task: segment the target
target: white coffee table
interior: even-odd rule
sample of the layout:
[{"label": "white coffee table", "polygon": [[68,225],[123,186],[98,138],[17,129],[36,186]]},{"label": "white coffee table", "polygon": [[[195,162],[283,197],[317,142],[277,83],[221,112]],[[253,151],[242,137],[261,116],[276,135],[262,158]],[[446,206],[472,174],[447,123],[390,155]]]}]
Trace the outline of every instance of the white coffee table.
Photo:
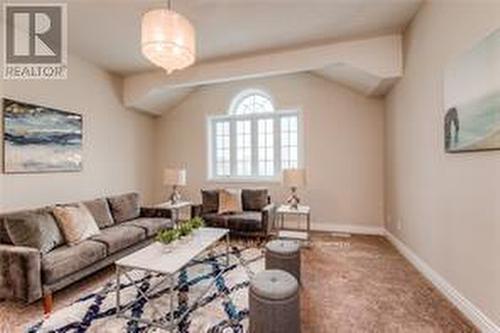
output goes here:
[{"label": "white coffee table", "polygon": [[[132,303],[127,306],[122,308],[120,302],[120,281],[122,276],[129,280],[137,290],[150,304],[156,312],[165,315],[164,311],[159,311],[151,302],[149,296],[159,286],[167,282],[170,290],[170,314],[174,312],[174,297],[175,293],[171,291],[175,285],[174,276],[194,259],[206,250],[216,244],[221,239],[225,238],[226,244],[226,260],[225,267],[229,266],[229,229],[215,228],[200,228],[192,233],[191,237],[185,240],[180,240],[168,245],[166,245],[156,242],[115,262],[116,268],[116,316],[140,322],[164,329],[173,332],[178,323],[182,321],[187,313],[187,311],[179,316],[177,320],[171,315],[168,320],[161,321],[130,316],[124,313],[134,304]],[[141,290],[134,280],[128,273],[132,270],[141,270],[147,272],[157,273],[164,277],[149,289],[146,293]],[[220,273],[214,277],[212,282],[197,298],[194,302],[198,302],[209,290],[224,270],[223,268]]]}]

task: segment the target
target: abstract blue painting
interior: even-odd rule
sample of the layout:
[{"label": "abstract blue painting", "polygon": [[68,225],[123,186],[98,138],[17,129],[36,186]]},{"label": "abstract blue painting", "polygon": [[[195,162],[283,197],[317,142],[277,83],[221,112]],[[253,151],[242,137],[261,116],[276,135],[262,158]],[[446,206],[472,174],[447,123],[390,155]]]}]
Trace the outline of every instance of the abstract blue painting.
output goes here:
[{"label": "abstract blue painting", "polygon": [[3,163],[5,173],[30,173],[53,172],[73,172],[82,170],[82,115],[7,99],[3,99],[4,154]]}]

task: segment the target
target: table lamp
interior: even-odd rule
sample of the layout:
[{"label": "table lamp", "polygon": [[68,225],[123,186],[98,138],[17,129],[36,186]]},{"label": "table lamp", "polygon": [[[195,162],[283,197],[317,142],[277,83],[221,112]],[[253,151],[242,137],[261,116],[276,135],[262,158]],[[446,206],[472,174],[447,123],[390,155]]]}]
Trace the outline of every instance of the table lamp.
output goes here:
[{"label": "table lamp", "polygon": [[287,200],[287,202],[290,206],[290,207],[294,209],[298,209],[298,206],[300,202],[300,199],[297,194],[297,188],[305,186],[306,182],[305,175],[305,169],[284,169],[283,172],[283,176],[282,183],[286,186],[291,188],[291,194]]},{"label": "table lamp", "polygon": [[169,199],[173,204],[177,203],[181,201],[181,195],[177,187],[186,185],[186,169],[170,169],[168,168],[164,170],[164,185],[170,185],[173,187],[173,191],[169,197]]}]

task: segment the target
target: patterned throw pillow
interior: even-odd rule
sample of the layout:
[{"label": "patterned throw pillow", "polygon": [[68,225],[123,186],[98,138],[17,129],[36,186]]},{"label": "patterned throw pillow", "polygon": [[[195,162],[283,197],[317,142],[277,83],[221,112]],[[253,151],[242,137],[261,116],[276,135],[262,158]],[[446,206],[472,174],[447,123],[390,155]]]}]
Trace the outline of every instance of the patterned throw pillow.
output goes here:
[{"label": "patterned throw pillow", "polygon": [[69,245],[75,245],[92,236],[99,234],[100,232],[99,228],[94,218],[84,204],[76,204],[78,205],[64,206],[58,206],[53,209],[53,213],[57,220],[66,240]]},{"label": "patterned throw pillow", "polygon": [[234,213],[242,212],[241,190],[237,189],[224,189],[219,191],[219,207],[218,212],[219,214]]},{"label": "patterned throw pillow", "polygon": [[4,216],[4,224],[9,237],[13,244],[17,246],[22,246],[36,248],[43,254],[47,253],[56,247],[64,244],[64,239],[52,214],[49,210],[41,210],[25,211]]}]

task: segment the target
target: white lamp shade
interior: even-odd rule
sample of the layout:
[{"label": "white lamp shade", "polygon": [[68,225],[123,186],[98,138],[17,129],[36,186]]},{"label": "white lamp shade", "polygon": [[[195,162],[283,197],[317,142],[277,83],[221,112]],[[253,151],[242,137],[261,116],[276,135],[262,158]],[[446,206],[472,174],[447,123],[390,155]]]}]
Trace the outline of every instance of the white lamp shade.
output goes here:
[{"label": "white lamp shade", "polygon": [[164,172],[164,184],[167,185],[185,186],[186,184],[186,170],[184,169],[165,169]]},{"label": "white lamp shade", "polygon": [[305,169],[286,169],[284,170],[283,171],[283,177],[282,182],[285,186],[292,187],[302,187],[306,185]]},{"label": "white lamp shade", "polygon": [[142,33],[141,40],[142,52],[146,58],[156,65],[163,68],[169,73],[175,70],[184,68],[193,64],[195,60],[195,30],[189,21],[181,15],[173,11],[166,9],[156,9],[148,12],[143,16],[142,23]]}]

